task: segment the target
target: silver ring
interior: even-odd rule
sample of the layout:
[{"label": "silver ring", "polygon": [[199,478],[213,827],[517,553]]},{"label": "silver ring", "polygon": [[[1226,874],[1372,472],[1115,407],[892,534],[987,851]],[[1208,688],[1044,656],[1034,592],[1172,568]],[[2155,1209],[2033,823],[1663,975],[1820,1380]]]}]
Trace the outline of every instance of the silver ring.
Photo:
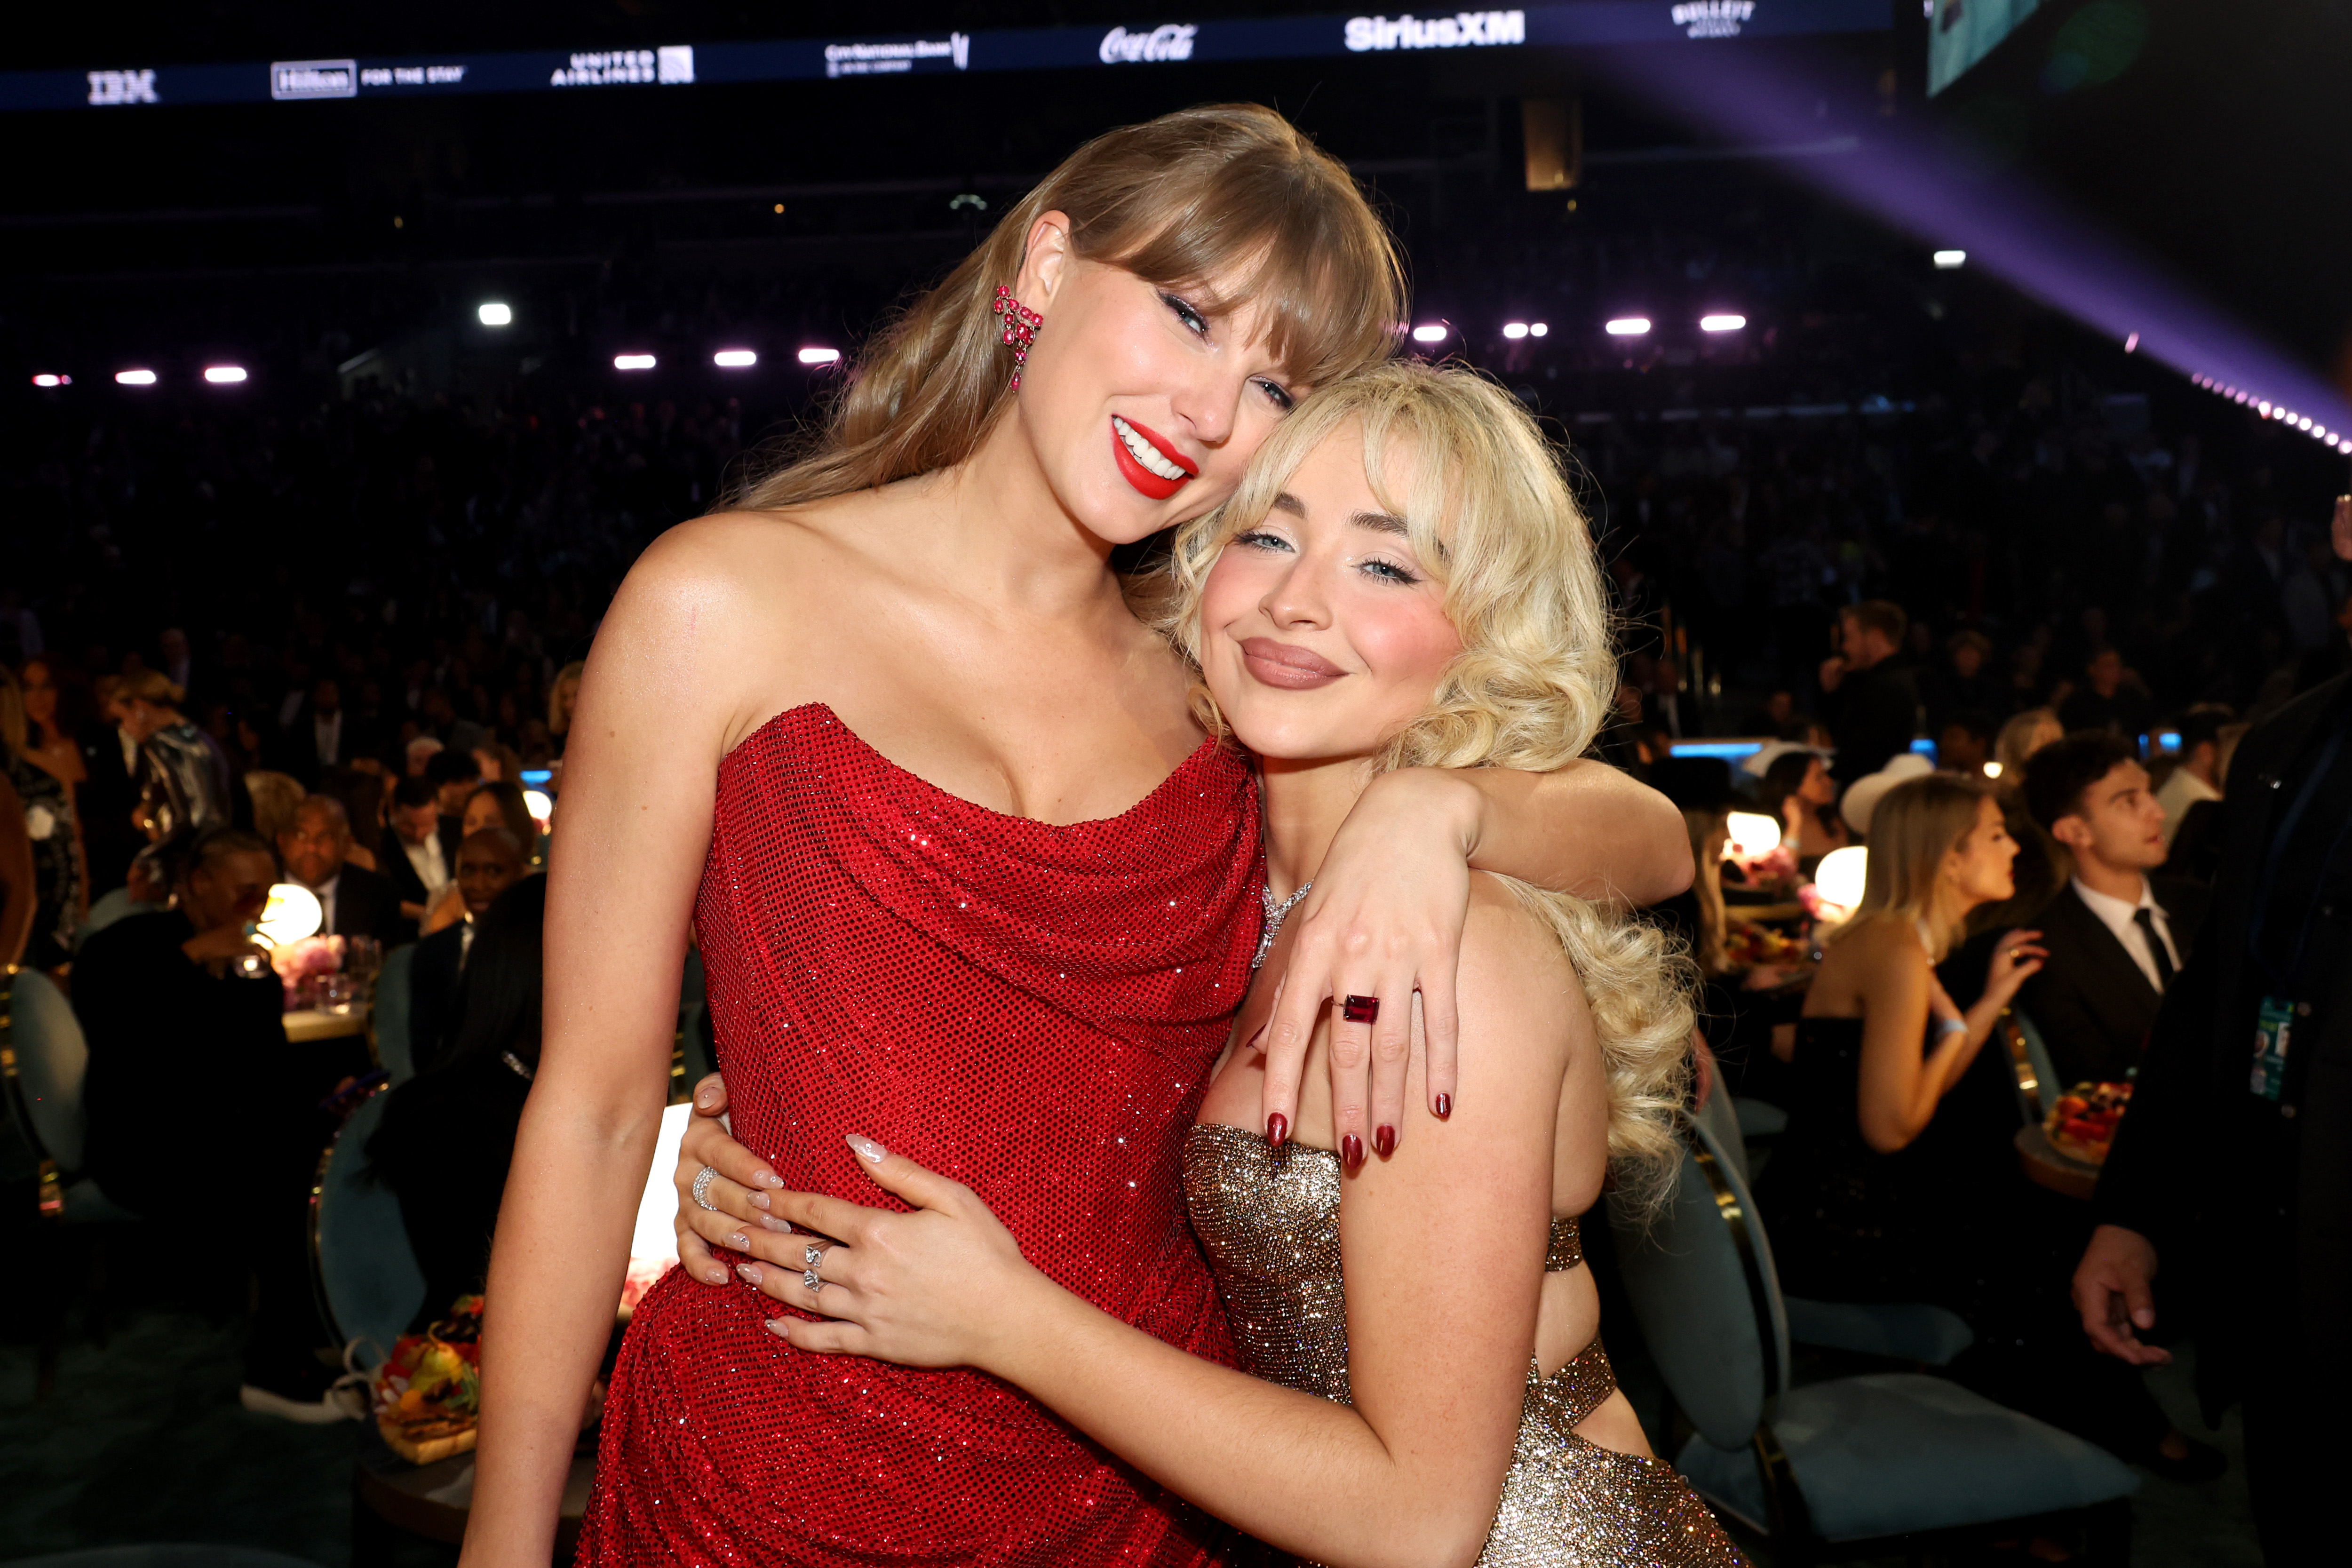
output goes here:
[{"label": "silver ring", "polygon": [[705,1164],[698,1172],[691,1184],[690,1192],[693,1202],[702,1209],[712,1212],[720,1212],[718,1205],[709,1201],[708,1194],[709,1185],[718,1173],[713,1167]]},{"label": "silver ring", "polygon": [[803,1252],[804,1270],[802,1278],[803,1285],[812,1294],[820,1294],[825,1281],[821,1277],[819,1269],[826,1248],[821,1245],[804,1244]]}]

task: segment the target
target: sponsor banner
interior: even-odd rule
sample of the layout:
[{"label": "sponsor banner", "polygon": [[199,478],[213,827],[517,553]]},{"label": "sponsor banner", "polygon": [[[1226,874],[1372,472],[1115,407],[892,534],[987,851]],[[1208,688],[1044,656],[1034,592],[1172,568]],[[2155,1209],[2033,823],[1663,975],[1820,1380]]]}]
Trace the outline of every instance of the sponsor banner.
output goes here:
[{"label": "sponsor banner", "polygon": [[183,66],[112,64],[87,70],[0,71],[0,110],[101,109],[250,102],[293,102],[480,92],[604,91],[686,86],[1021,70],[1152,68],[1204,63],[1316,58],[1390,58],[1499,49],[1675,43],[1716,45],[1744,37],[1887,30],[1898,0],[1579,0],[1517,8],[1284,16],[1197,22],[1145,13],[1115,26],[554,51]]}]

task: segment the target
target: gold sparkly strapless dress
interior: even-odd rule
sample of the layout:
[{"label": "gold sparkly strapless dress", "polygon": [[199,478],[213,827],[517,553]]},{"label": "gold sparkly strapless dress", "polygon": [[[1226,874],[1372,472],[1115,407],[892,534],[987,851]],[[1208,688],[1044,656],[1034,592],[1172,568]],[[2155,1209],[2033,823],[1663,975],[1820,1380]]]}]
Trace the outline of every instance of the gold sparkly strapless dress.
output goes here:
[{"label": "gold sparkly strapless dress", "polygon": [[[1290,1143],[1276,1151],[1255,1131],[1202,1123],[1190,1129],[1184,1149],[1184,1184],[1192,1221],[1206,1252],[1245,1363],[1255,1375],[1345,1404],[1350,1401],[1339,1226],[1341,1170],[1337,1153]],[[1746,1562],[1686,1482],[1664,1461],[1600,1447],[1573,1433],[1617,1386],[1599,1340],[1547,1378],[1531,1355],[1515,1451],[1479,1568],[1733,1568]],[[1546,1269],[1559,1272],[1583,1264],[1576,1220],[1565,1218],[1554,1222]]]}]

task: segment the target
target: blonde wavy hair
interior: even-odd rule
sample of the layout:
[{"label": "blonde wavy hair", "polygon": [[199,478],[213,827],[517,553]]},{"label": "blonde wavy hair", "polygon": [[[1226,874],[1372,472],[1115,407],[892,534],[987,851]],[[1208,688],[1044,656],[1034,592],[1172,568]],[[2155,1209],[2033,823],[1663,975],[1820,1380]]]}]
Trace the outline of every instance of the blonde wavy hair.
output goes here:
[{"label": "blonde wavy hair", "polygon": [[1089,261],[1118,266],[1158,286],[1198,288],[1218,280],[1228,291],[1202,304],[1214,314],[1255,301],[1266,309],[1269,347],[1289,379],[1312,386],[1338,379],[1392,353],[1404,312],[1403,268],[1393,239],[1345,167],[1273,110],[1255,104],[1200,106],[1108,132],[1086,143],[1006,212],[984,243],[875,333],[818,430],[784,448],[780,465],[723,499],[721,509],[779,509],[889,483],[965,461],[1010,403],[1011,358],[992,308],[995,288],[1015,283],[1036,218],[1053,210],[1070,217],[1073,252]]},{"label": "blonde wavy hair", "polygon": [[[1301,462],[1326,440],[1359,430],[1369,483],[1384,509],[1403,520],[1420,563],[1444,585],[1445,609],[1464,646],[1444,672],[1431,705],[1391,737],[1373,759],[1378,771],[1417,766],[1551,771],[1586,754],[1612,708],[1618,677],[1611,616],[1592,539],[1557,455],[1527,411],[1504,390],[1465,368],[1391,361],[1309,395],[1258,452],[1233,499],[1180,530],[1157,592],[1146,597],[1154,621],[1198,672],[1202,588],[1224,544],[1263,521]],[[1522,904],[1554,935],[1582,983],[1602,1054],[1609,1107],[1608,1149],[1621,1198],[1653,1205],[1669,1190],[1681,1156],[1674,1120],[1687,1099],[1696,968],[1681,944],[1633,915],[1504,878]],[[1229,734],[1206,688],[1195,680],[1193,704],[1213,731]]]},{"label": "blonde wavy hair", "polygon": [[1966,932],[1966,914],[1953,908],[1942,891],[1941,873],[1946,856],[1958,847],[1981,819],[1981,802],[1998,797],[1988,781],[1937,772],[1904,782],[1886,792],[1871,813],[1864,895],[1851,917],[1825,934],[1824,942],[1834,942],[1872,921],[1893,921],[1921,930],[1927,941],[1930,963],[1939,963]]}]

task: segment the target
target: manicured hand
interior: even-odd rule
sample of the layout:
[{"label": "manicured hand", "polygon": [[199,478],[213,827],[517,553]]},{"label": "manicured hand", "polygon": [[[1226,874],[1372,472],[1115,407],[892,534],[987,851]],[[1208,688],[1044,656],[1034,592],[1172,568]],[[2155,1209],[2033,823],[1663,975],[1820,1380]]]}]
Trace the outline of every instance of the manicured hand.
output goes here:
[{"label": "manicured hand", "polygon": [[2048,955],[2046,949],[2036,944],[2042,933],[2038,930],[2019,929],[2009,931],[1996,943],[1987,969],[1986,994],[2005,1005],[2030,977],[2040,971]]},{"label": "manicured hand", "polygon": [[[767,1328],[802,1351],[868,1356],[909,1366],[990,1368],[994,1352],[1030,1318],[1028,1291],[1048,1283],[1024,1258],[1013,1236],[971,1190],[864,1138],[847,1139],[858,1164],[877,1184],[914,1207],[907,1213],[862,1206],[818,1194],[776,1193],[771,1211],[827,1241],[769,1236],[751,1237],[756,1261],[738,1268],[744,1279],[779,1302],[824,1317],[821,1322],[787,1315],[770,1320]],[[818,1249],[816,1289],[806,1284],[810,1250]]]},{"label": "manicured hand", "polygon": [[[729,1103],[721,1076],[713,1073],[698,1084],[692,1114],[682,1138],[674,1178],[678,1207],[675,1226],[680,1264],[691,1277],[709,1284],[726,1285],[730,1278],[728,1268],[711,1251],[713,1246],[745,1251],[746,1232],[788,1232],[791,1227],[770,1213],[773,1192],[783,1185],[780,1178],[747,1148],[731,1138],[722,1120]],[[717,1171],[705,1194],[716,1210],[704,1209],[693,1200],[692,1184],[705,1165]]]},{"label": "manicured hand", "polygon": [[[1326,1004],[1332,1007],[1329,1059],[1336,1140],[1349,1165],[1393,1150],[1401,1130],[1416,995],[1421,999],[1429,1109],[1440,1118],[1450,1113],[1457,1079],[1456,973],[1470,891],[1467,849],[1473,791],[1434,770],[1415,769],[1382,775],[1365,791],[1338,833],[1313,879],[1314,888],[1287,918],[1282,970],[1273,1016],[1255,1043],[1266,1055],[1262,1104],[1269,1137],[1295,1122],[1305,1061]],[[1350,995],[1378,999],[1373,1022],[1349,1022],[1341,1016],[1341,1003]]]}]

